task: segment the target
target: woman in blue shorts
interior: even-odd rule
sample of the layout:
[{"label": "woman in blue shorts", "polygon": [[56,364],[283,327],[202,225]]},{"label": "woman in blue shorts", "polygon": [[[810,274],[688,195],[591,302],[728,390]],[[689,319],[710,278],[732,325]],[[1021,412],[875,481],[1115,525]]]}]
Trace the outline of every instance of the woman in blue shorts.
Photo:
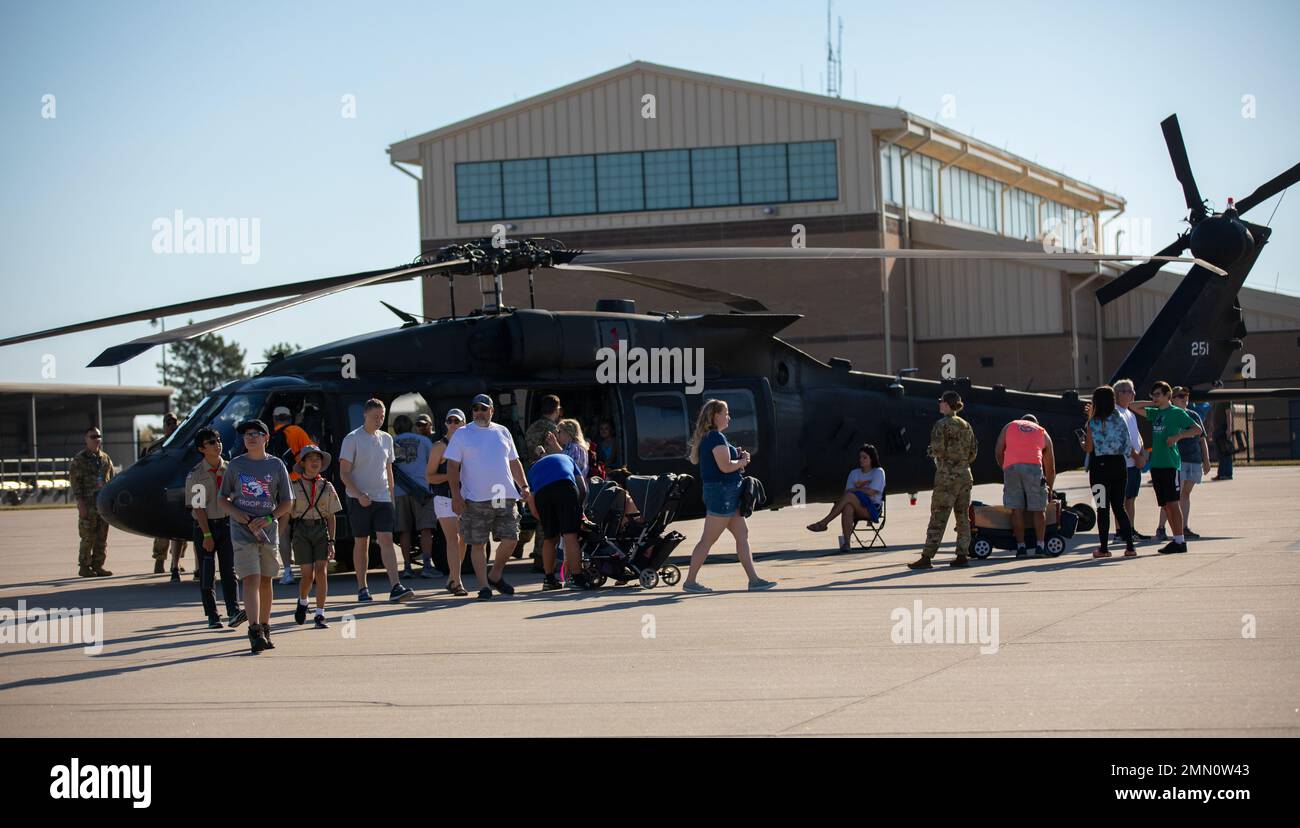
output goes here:
[{"label": "woman in blue shorts", "polygon": [[841,519],[842,533],[839,539],[839,548],[842,553],[850,549],[849,541],[856,520],[868,520],[873,523],[880,519],[885,485],[885,471],[880,468],[878,450],[871,444],[865,443],[859,449],[859,467],[850,472],[846,481],[844,493],[824,518],[807,526],[808,530],[816,532],[826,531],[831,521],[838,515]]},{"label": "woman in blue shorts", "polygon": [[706,515],[703,533],[692,554],[688,575],[682,584],[683,592],[706,593],[713,591],[696,582],[696,577],[712,546],[726,528],[735,538],[737,556],[748,577],[750,591],[769,589],[776,585],[759,577],[754,567],[745,518],[737,512],[742,484],[742,472],[750,463],[749,452],[732,445],[723,433],[731,422],[727,403],[711,398],[702,405],[691,443],[690,461],[699,465]]}]

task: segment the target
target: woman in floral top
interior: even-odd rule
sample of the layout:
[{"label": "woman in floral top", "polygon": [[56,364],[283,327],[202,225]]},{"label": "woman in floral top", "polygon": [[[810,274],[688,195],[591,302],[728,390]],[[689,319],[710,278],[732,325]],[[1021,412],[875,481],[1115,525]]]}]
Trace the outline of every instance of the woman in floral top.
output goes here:
[{"label": "woman in floral top", "polygon": [[1132,525],[1124,508],[1124,494],[1126,479],[1125,457],[1131,452],[1128,426],[1116,408],[1114,390],[1107,384],[1094,389],[1085,432],[1085,447],[1091,454],[1089,466],[1089,482],[1097,503],[1097,520],[1100,542],[1093,558],[1112,557],[1108,549],[1110,512],[1115,515],[1117,534],[1125,540],[1125,557],[1137,555],[1134,545]]}]

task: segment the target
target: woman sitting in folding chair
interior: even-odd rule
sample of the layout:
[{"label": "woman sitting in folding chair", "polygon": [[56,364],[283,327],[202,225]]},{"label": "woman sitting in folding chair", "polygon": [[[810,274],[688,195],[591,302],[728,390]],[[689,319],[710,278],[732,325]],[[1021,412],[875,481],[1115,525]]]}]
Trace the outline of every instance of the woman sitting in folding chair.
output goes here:
[{"label": "woman sitting in folding chair", "polygon": [[841,520],[842,534],[839,540],[840,552],[848,551],[855,523],[860,519],[874,523],[880,519],[886,480],[884,470],[880,467],[877,449],[871,444],[863,444],[859,451],[859,467],[849,473],[845,486],[846,492],[822,520],[808,525],[807,529],[816,532],[826,531],[830,522],[839,514]]}]

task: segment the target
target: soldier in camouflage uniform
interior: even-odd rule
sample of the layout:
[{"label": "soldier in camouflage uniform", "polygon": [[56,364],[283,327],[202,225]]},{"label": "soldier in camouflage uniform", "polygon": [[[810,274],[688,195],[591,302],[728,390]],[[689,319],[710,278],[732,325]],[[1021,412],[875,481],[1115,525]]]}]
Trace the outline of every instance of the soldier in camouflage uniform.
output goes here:
[{"label": "soldier in camouflage uniform", "polygon": [[70,488],[78,507],[78,531],[80,538],[78,564],[80,577],[111,576],[111,572],[103,568],[106,558],[106,543],[109,525],[97,511],[95,502],[100,490],[114,475],[112,460],[102,449],[102,431],[93,426],[85,431],[85,448],[74,457],[69,468]]},{"label": "soldier in camouflage uniform", "polygon": [[[548,451],[546,444],[548,435],[555,435],[558,441],[558,423],[563,413],[559,398],[554,395],[546,395],[541,399],[540,408],[541,416],[527,428],[524,438],[524,451],[521,457],[521,461],[526,471],[538,459],[544,456]],[[542,554],[542,535],[538,531],[534,536],[534,543],[531,557],[534,563],[534,571],[543,573]],[[516,554],[523,554],[521,545]]]},{"label": "soldier in camouflage uniform", "polygon": [[931,503],[931,515],[924,548],[919,559],[907,565],[913,569],[932,568],[931,560],[936,553],[950,512],[955,512],[957,540],[956,558],[950,563],[954,566],[967,566],[971,537],[968,509],[973,479],[970,467],[978,453],[978,442],[969,423],[957,415],[964,408],[960,395],[952,390],[945,392],[939,402],[940,410],[944,416],[932,428],[931,441],[927,453],[936,463],[936,471]]}]

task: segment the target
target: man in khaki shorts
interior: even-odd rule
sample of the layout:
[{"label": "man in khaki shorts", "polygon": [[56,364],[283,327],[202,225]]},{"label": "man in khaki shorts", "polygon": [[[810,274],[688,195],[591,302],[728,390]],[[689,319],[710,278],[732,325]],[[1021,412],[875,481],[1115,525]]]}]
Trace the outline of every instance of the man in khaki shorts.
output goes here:
[{"label": "man in khaki shorts", "polygon": [[273,581],[280,571],[278,559],[278,522],[291,512],[293,496],[288,471],[281,459],[266,454],[269,430],[261,420],[253,419],[239,424],[236,429],[247,453],[236,457],[228,463],[219,492],[228,504],[226,510],[230,518],[235,574],[243,582],[246,612],[250,622],[249,638],[253,654],[274,646],[271,641],[269,622],[273,597]]}]

